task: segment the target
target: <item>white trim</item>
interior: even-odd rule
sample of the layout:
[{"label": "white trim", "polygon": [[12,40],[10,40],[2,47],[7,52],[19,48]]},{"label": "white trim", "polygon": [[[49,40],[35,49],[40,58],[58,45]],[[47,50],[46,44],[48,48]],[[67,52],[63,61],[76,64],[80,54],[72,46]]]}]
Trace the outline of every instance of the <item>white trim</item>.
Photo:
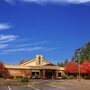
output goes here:
[{"label": "white trim", "polygon": [[8,86],[8,89],[11,90],[10,86]]},{"label": "white trim", "polygon": [[58,86],[46,84],[49,86],[56,88],[63,89],[67,89],[64,87]]},{"label": "white trim", "polygon": [[40,89],[33,87],[29,85],[26,85],[29,87],[36,90],[40,90]]}]

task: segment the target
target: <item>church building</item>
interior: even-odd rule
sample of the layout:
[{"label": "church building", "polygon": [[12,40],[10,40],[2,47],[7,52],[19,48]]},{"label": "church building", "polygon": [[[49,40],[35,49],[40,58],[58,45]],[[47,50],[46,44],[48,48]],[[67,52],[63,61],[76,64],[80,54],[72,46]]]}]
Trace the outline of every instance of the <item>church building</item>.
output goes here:
[{"label": "church building", "polygon": [[21,77],[33,78],[46,79],[46,78],[50,79],[59,78],[61,77],[61,74],[63,74],[64,68],[57,66],[49,62],[48,60],[44,59],[42,55],[36,55],[36,57],[30,60],[28,60],[21,64],[17,65],[10,65],[6,64],[4,65],[8,72],[10,78],[23,78]]}]

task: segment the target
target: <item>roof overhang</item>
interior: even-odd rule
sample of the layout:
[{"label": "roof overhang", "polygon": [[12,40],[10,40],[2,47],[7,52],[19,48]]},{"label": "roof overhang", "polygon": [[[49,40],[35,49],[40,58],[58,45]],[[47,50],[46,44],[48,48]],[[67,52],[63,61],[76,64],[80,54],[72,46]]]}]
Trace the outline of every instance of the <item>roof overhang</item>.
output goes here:
[{"label": "roof overhang", "polygon": [[31,66],[27,67],[29,66],[16,65],[5,65],[4,64],[5,68],[10,69],[26,69],[33,70],[31,69],[38,70],[47,69],[56,70],[60,70],[60,67],[58,66]]}]

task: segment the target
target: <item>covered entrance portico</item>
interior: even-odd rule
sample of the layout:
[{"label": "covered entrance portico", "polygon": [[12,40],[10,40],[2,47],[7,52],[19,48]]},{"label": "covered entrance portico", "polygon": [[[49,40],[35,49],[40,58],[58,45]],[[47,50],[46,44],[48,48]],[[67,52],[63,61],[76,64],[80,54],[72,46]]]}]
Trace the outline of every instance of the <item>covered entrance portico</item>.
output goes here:
[{"label": "covered entrance portico", "polygon": [[41,70],[40,75],[41,73],[40,77],[43,79],[53,79],[58,78],[58,71],[57,70],[45,69],[43,70]]},{"label": "covered entrance portico", "polygon": [[39,78],[42,79],[52,79],[56,78],[54,79],[58,78],[58,71],[59,67],[57,66],[38,66],[36,67],[31,67],[32,71],[31,69],[32,73],[32,77],[37,76],[37,74]]}]

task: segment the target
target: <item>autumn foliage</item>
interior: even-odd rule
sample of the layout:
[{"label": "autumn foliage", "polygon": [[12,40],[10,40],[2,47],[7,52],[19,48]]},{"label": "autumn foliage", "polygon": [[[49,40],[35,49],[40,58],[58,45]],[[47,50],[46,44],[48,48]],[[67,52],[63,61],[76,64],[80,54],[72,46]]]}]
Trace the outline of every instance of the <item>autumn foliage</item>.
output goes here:
[{"label": "autumn foliage", "polygon": [[87,60],[86,60],[81,64],[81,68],[80,72],[83,74],[90,74],[90,62]]},{"label": "autumn foliage", "polygon": [[0,74],[5,72],[4,64],[0,61]]},{"label": "autumn foliage", "polygon": [[[77,73],[78,75],[79,67],[77,62],[70,61],[72,62],[68,62],[65,67],[65,73],[74,74],[76,74]],[[83,74],[86,75],[84,74],[90,75],[90,62],[88,60],[84,60],[84,62],[80,64],[80,71],[81,75]]]},{"label": "autumn foliage", "polygon": [[65,73],[69,73],[73,74],[78,73],[78,64],[76,62],[70,61],[72,62],[68,62],[65,67]]},{"label": "autumn foliage", "polygon": [[0,77],[4,77],[5,78],[9,76],[7,75],[9,75],[7,70],[4,66],[4,65],[0,60]]}]

